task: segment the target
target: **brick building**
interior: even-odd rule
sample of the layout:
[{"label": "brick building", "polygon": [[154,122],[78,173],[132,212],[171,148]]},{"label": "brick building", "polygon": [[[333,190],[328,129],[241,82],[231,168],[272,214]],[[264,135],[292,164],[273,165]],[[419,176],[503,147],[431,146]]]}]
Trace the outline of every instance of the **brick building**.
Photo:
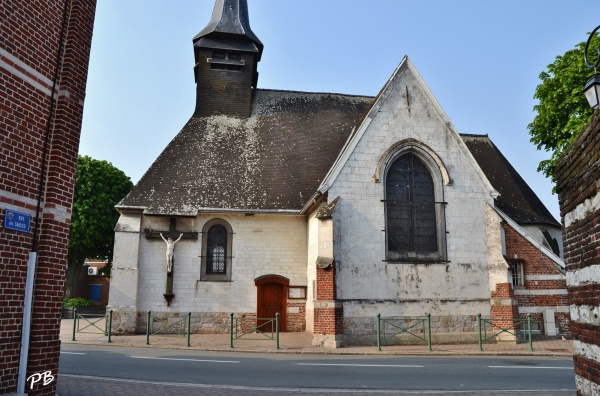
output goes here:
[{"label": "brick building", "polygon": [[[32,394],[54,394],[56,380],[45,385],[40,381],[31,390],[25,379],[32,374],[49,372],[45,378],[57,377],[60,343],[59,336],[61,305],[63,295],[69,223],[85,90],[96,0],[50,0],[20,1],[0,1],[0,24],[1,28],[0,55],[0,341],[0,394],[26,390]],[[27,312],[24,308],[29,265],[33,288],[30,327]],[[26,336],[29,327],[31,336]]]},{"label": "brick building", "polygon": [[563,224],[565,259],[567,271],[567,283],[570,301],[571,325],[575,353],[574,360],[578,395],[596,395],[600,393],[600,220],[600,111],[596,111],[592,119],[558,162],[556,170],[557,186]]},{"label": "brick building", "polygon": [[[114,310],[113,332],[144,331],[146,310],[165,320],[192,311],[192,330],[198,332],[228,332],[230,311],[238,316],[268,318],[280,313],[282,331],[310,331],[315,344],[332,347],[375,342],[375,316],[420,316],[431,313],[434,336],[440,341],[477,340],[477,314],[512,320],[533,313],[539,330],[554,335],[566,326],[568,315],[560,225],[486,135],[459,135],[410,60],[405,57],[376,97],[258,89],[258,68],[264,46],[251,29],[246,0],[217,0],[209,25],[193,38],[197,95],[195,112],[117,209],[121,214],[116,230],[109,308]],[[173,271],[166,269],[165,244],[160,235],[177,241]]]},{"label": "brick building", "polygon": [[103,275],[100,270],[106,266],[106,262],[92,259],[85,261],[77,279],[76,285],[76,289],[74,297],[88,299],[101,306],[106,306],[108,303],[108,299],[110,284],[110,278]]}]

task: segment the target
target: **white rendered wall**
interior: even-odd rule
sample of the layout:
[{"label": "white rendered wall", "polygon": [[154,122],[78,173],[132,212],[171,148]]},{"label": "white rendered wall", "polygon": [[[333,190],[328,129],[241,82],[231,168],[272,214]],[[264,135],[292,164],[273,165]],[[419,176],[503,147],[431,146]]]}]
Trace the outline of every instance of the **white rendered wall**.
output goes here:
[{"label": "white rendered wall", "polygon": [[307,267],[306,269],[308,286],[307,291],[306,314],[306,328],[308,332],[312,332],[314,328],[314,302],[316,294],[316,291],[314,290],[316,278],[316,262],[318,254],[318,239],[319,221],[316,217],[316,211],[308,217],[308,256]]},{"label": "white rendered wall", "polygon": [[[492,196],[468,157],[467,151],[447,127],[409,68],[396,82],[392,90],[328,192],[330,197],[341,196],[334,213],[335,227],[335,257],[338,264],[338,298],[344,302],[344,317],[359,316],[371,317],[377,311],[390,315],[422,315],[426,312],[436,315],[472,315],[489,312],[488,248],[487,243],[485,205],[494,205]],[[393,145],[407,138],[415,139],[431,148],[445,164],[453,183],[444,187],[444,198],[447,203],[446,216],[448,263],[420,264],[385,262],[385,216],[383,198],[385,179],[378,183],[371,181],[380,157]]]},{"label": "white rendered wall", "polygon": [[138,265],[140,228],[141,224],[141,212],[139,213],[124,213],[120,216],[115,229],[115,239],[112,268],[111,273],[111,284],[109,294],[109,306],[114,307],[136,307],[137,303],[138,281],[139,270]]},{"label": "white rendered wall", "polygon": [[556,239],[559,247],[560,253],[559,257],[564,260],[564,250],[563,245],[562,230],[558,227],[543,226],[533,225],[521,225],[522,228],[536,240],[541,244],[546,247],[552,251],[552,247],[550,245],[547,241],[540,228],[541,227],[546,229],[552,238]]},{"label": "white rendered wall", "polygon": [[[194,219],[177,219],[177,231],[201,231],[204,224],[211,219],[222,218],[231,225],[233,232],[232,254],[233,258],[231,282],[222,282],[200,281],[200,262],[202,236],[195,240],[182,240],[176,245],[175,256],[173,290],[175,297],[168,308],[163,297],[165,290],[165,243],[160,239],[147,239],[142,235],[140,239],[140,266],[138,307],[139,311],[223,313],[228,312],[241,313],[256,312],[257,296],[255,279],[265,275],[279,275],[288,278],[291,286],[306,286],[307,241],[306,218],[301,216],[279,215],[214,215],[202,214]],[[144,216],[142,228],[168,229],[168,218],[161,218]]]}]

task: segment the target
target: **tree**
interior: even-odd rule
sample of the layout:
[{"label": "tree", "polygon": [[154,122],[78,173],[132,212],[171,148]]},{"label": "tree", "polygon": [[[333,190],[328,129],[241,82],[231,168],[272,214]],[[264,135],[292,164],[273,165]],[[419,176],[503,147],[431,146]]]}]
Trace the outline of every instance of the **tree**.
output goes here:
[{"label": "tree", "polygon": [[114,238],[114,229],[119,216],[114,206],[128,194],[134,186],[131,180],[121,171],[108,162],[93,159],[87,156],[79,156],[77,167],[67,259],[68,263],[66,291],[66,298],[74,297],[78,277],[85,260],[89,258],[106,260],[109,268],[112,262]]},{"label": "tree", "polygon": [[[574,49],[567,51],[563,56],[557,56],[554,62],[547,66],[548,70],[541,73],[538,77],[543,81],[537,86],[534,96],[540,102],[533,108],[537,114],[532,122],[528,126],[532,141],[537,147],[551,153],[551,158],[540,162],[537,170],[554,180],[554,170],[557,160],[564,151],[588,122],[593,112],[587,102],[583,93],[583,88],[593,72],[584,64],[584,51],[586,42],[582,42],[576,45]],[[588,60],[593,63],[596,59],[596,53],[590,49],[600,47],[600,37],[596,33],[589,46]]]}]

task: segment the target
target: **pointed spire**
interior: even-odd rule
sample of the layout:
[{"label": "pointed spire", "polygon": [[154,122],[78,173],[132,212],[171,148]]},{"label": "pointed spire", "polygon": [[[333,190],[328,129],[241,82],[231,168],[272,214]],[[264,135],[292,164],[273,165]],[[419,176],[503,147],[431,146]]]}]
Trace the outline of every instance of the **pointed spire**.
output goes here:
[{"label": "pointed spire", "polygon": [[236,50],[258,52],[257,61],[261,58],[263,47],[262,43],[251,29],[249,20],[247,0],[216,0],[215,5],[211,19],[206,27],[192,39],[195,46],[213,48],[235,48]]}]

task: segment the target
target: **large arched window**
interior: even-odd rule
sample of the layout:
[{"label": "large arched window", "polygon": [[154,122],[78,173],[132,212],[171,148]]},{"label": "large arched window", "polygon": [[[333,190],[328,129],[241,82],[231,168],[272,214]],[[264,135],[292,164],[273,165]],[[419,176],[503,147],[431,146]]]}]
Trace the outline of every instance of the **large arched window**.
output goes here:
[{"label": "large arched window", "polygon": [[386,259],[390,261],[406,261],[410,262],[429,261],[446,261],[444,205],[441,175],[434,161],[428,161],[427,157],[415,150],[404,150],[392,158],[385,174],[386,232]]},{"label": "large arched window", "polygon": [[232,231],[230,225],[225,221],[221,219],[213,219],[206,223],[202,232],[202,243],[201,280],[214,281],[230,281],[232,268],[231,264],[232,240]]}]

